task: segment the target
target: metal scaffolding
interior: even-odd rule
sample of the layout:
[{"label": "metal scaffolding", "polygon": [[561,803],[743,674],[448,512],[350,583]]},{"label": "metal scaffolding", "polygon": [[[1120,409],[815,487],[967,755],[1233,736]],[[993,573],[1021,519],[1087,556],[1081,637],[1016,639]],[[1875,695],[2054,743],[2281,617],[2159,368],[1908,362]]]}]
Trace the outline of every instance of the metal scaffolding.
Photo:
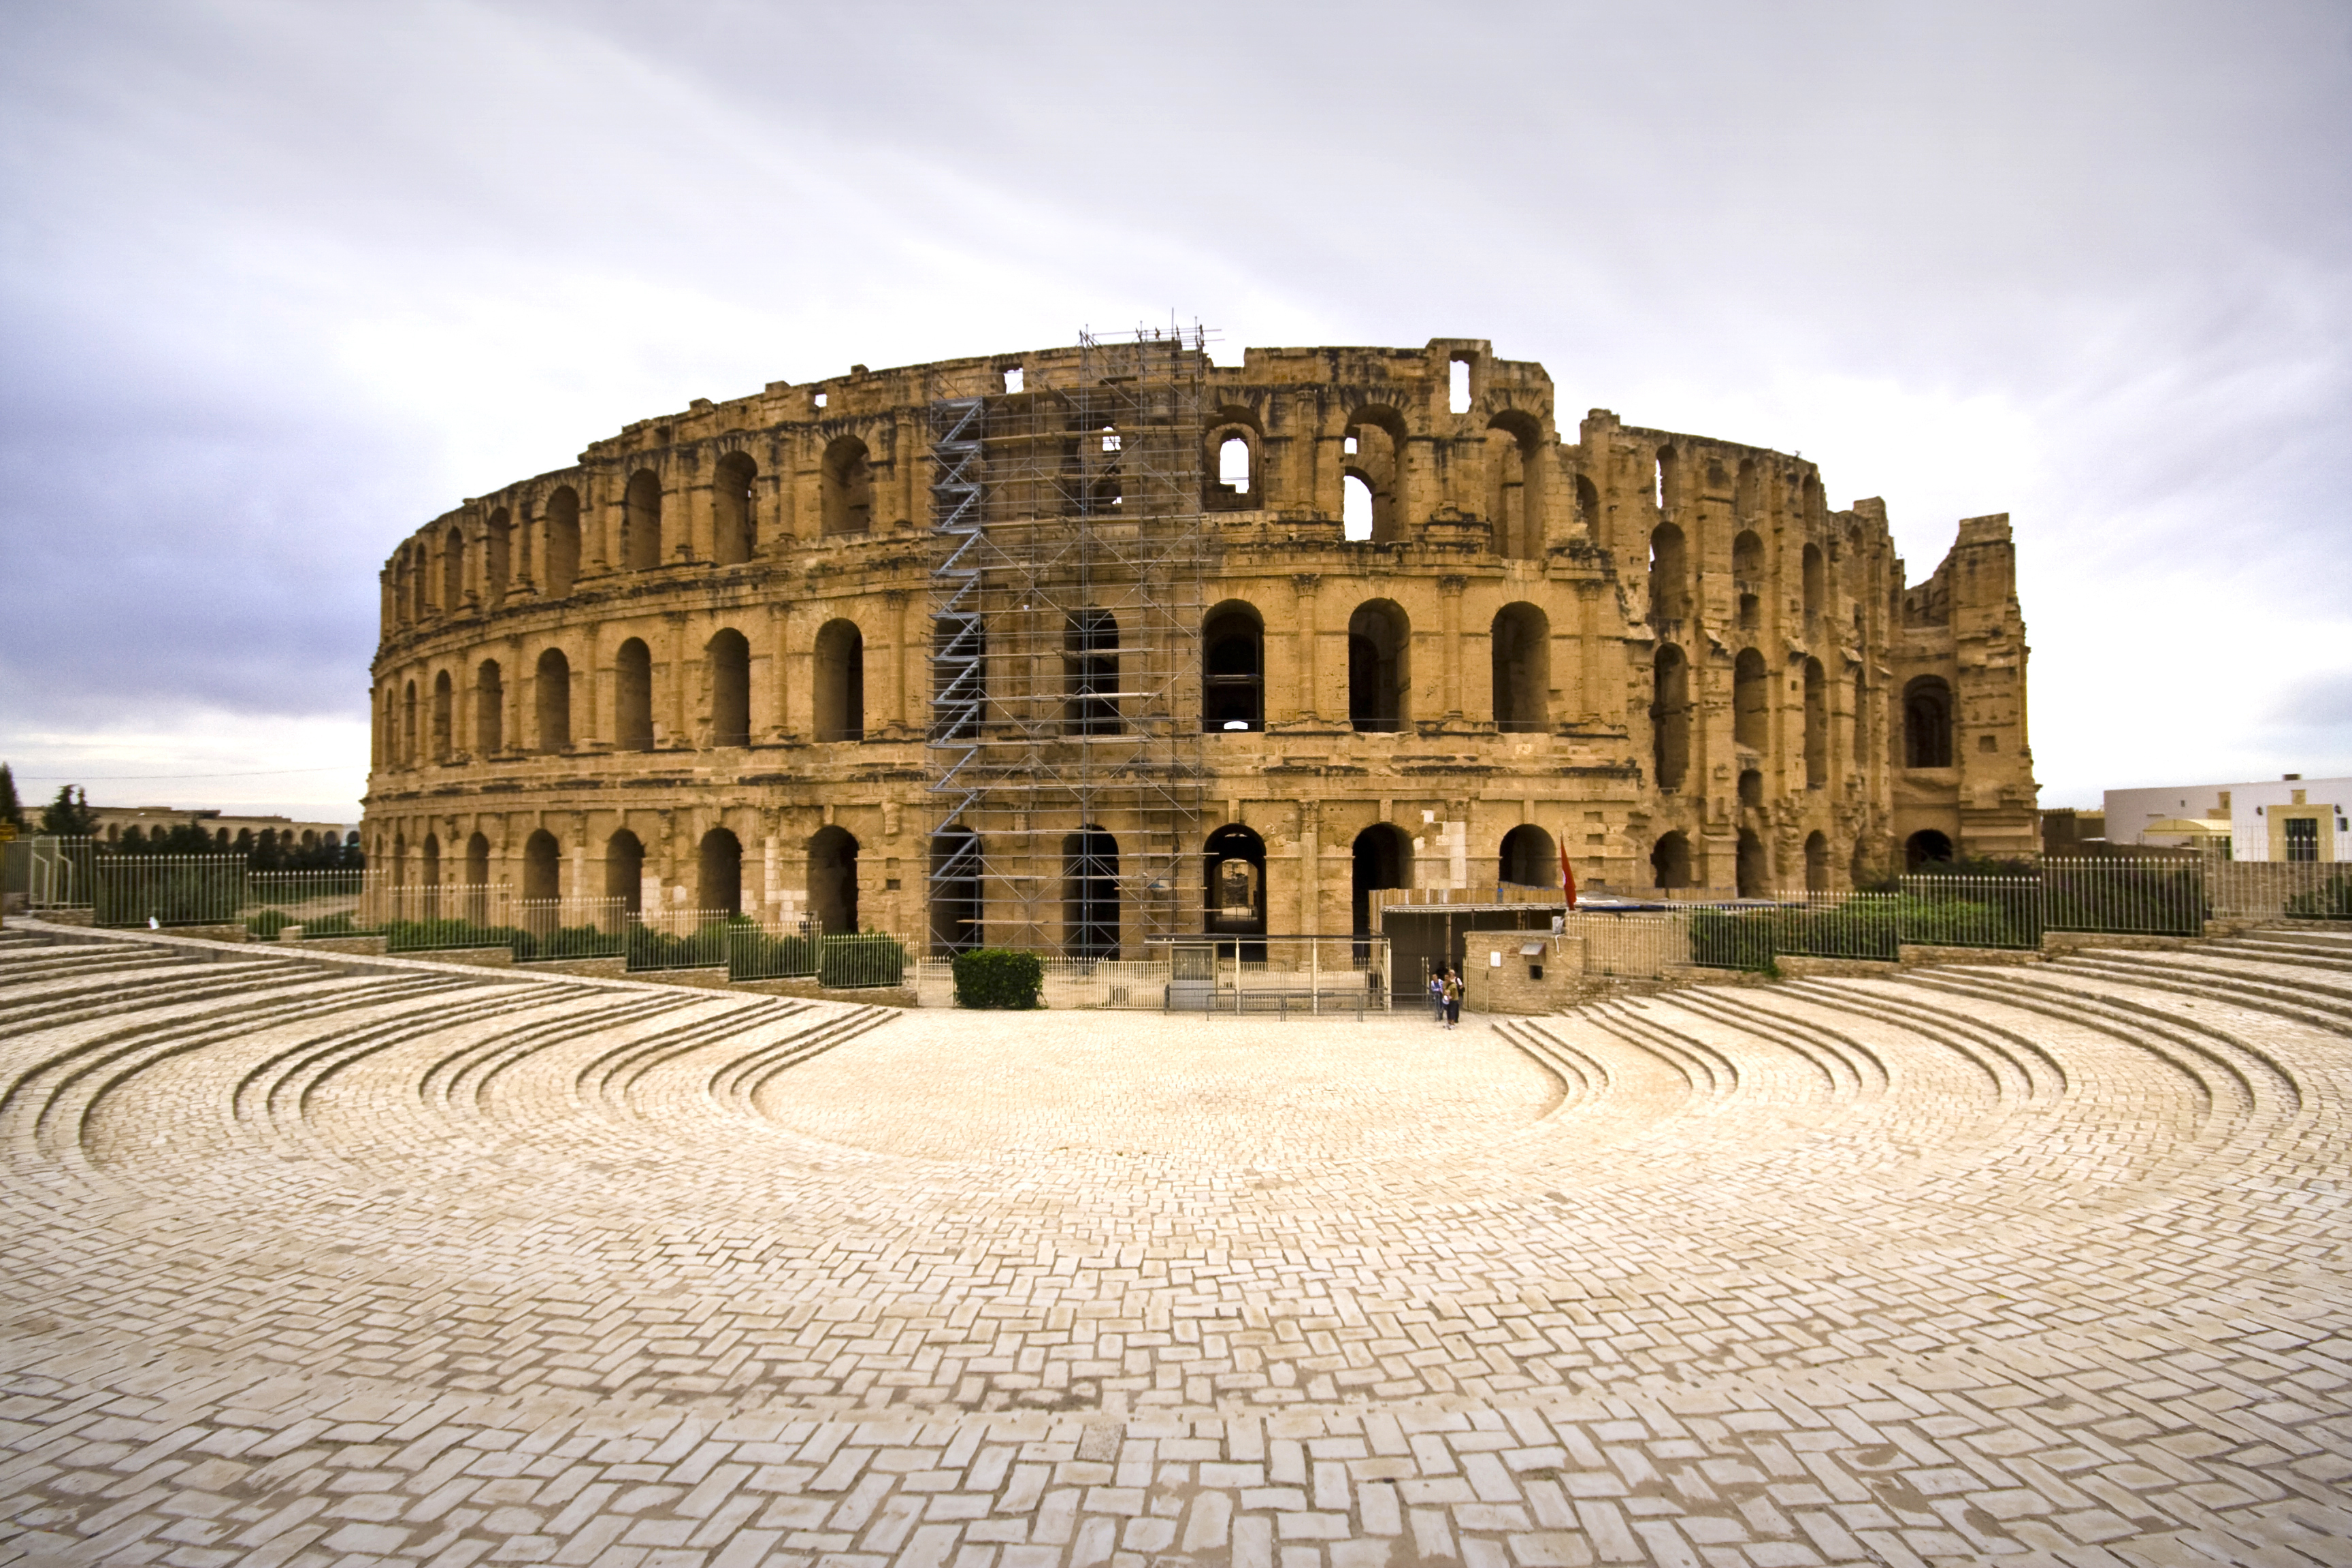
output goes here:
[{"label": "metal scaffolding", "polygon": [[1081,336],[1076,348],[1025,356],[992,373],[1003,387],[932,404],[935,557],[930,600],[933,682],[930,787],[937,800],[927,884],[934,953],[987,943],[1083,959],[1140,955],[1144,942],[1201,929],[1200,832],[1204,760],[1200,713],[1205,335],[1198,328]]}]

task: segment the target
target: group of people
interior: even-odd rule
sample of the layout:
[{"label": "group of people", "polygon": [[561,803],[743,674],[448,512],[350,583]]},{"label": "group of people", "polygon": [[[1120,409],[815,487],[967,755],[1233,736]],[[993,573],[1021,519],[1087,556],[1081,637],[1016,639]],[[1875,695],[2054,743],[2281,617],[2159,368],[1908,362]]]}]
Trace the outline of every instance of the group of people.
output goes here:
[{"label": "group of people", "polygon": [[1435,1021],[1448,1029],[1458,1026],[1463,994],[1463,982],[1459,972],[1450,965],[1432,971],[1428,984],[1428,991]]}]

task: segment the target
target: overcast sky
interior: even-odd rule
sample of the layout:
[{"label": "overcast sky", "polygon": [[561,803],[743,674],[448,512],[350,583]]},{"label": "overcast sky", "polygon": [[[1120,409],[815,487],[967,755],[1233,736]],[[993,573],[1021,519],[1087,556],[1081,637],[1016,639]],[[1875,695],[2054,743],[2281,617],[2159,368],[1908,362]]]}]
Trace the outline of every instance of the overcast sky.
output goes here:
[{"label": "overcast sky", "polygon": [[1801,452],[1821,463],[1832,504],[1884,496],[1914,580],[1934,570],[1963,515],[2011,514],[2032,647],[2032,734],[2045,805],[2095,805],[2103,787],[2352,772],[2352,8],[2331,3],[1629,5],[520,4],[0,3],[0,749],[31,797],[84,781],[93,800],[357,816],[380,565],[398,539],[462,499],[558,466],[627,422],[786,379],[1043,345],[1175,312],[1221,329],[1225,358],[1247,344],[1400,344],[1469,335],[1549,368],[1563,426],[1600,405],[1628,421]]}]

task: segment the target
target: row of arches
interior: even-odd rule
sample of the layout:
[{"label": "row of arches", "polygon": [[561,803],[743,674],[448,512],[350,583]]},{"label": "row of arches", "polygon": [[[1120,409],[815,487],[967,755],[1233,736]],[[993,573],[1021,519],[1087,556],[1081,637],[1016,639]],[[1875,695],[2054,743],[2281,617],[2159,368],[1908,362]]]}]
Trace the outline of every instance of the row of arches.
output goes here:
[{"label": "row of arches", "polygon": [[[1654,779],[1662,794],[1680,793],[1689,774],[1694,704],[1689,658],[1677,645],[1662,643],[1654,657],[1653,735]],[[1952,765],[1952,700],[1948,683],[1939,677],[1920,677],[1905,686],[1902,717],[1906,768],[1947,768]],[[1739,650],[1733,667],[1733,739],[1737,746],[1763,759],[1770,751],[1771,677],[1762,653],[1752,647]],[[1807,787],[1826,785],[1831,767],[1828,676],[1821,659],[1808,656],[1802,663],[1802,748]],[[1864,670],[1855,669],[1853,683],[1851,756],[1862,757],[1867,749],[1869,690]],[[1740,795],[1743,804],[1760,805],[1762,773],[1749,768],[1741,773]]]},{"label": "row of arches", "polygon": [[[866,729],[865,642],[856,623],[838,617],[821,626],[814,646],[813,733],[819,742],[862,742]],[[442,669],[425,690],[412,678],[401,688],[396,710],[387,691],[384,753],[392,766],[414,767],[425,761],[448,763],[457,752],[457,680]],[[741,632],[723,627],[706,643],[701,654],[709,710],[709,746],[748,746],[751,733],[751,647]],[[612,668],[612,741],[617,751],[652,751],[656,746],[654,656],[644,639],[632,637],[615,648]],[[532,731],[517,743],[541,752],[562,752],[574,742],[572,660],[562,648],[542,650],[532,670]],[[473,670],[473,753],[490,757],[508,748],[506,672],[498,659],[483,659]]]},{"label": "row of arches", "polygon": [[[1347,630],[1348,715],[1352,729],[1364,732],[1392,732],[1409,729],[1412,719],[1412,623],[1406,610],[1391,599],[1361,603],[1350,615]],[[1202,729],[1212,731],[1264,730],[1265,623],[1257,608],[1243,601],[1227,601],[1209,612],[1202,627]],[[1541,608],[1523,601],[1498,609],[1489,626],[1493,721],[1502,732],[1539,732],[1550,728],[1550,624]]]},{"label": "row of arches", "polygon": [[[1697,584],[1687,539],[1679,524],[1664,521],[1651,531],[1648,574],[1650,614],[1653,622],[1675,622],[1692,618],[1698,612]],[[1771,577],[1761,536],[1754,529],[1743,529],[1734,536],[1731,563],[1736,624],[1742,631],[1761,629],[1763,599]],[[1826,558],[1819,544],[1807,542],[1801,557],[1801,605],[1805,636],[1812,636],[1826,607],[1827,582]]]},{"label": "row of arches", "polygon": [[[518,531],[509,508],[498,508],[484,521],[478,542],[469,542],[463,529],[452,523],[435,545],[420,537],[394,558],[392,593],[394,618],[405,624],[465,608],[471,589],[481,605],[496,605],[512,586],[518,569],[528,573],[532,563],[515,551]],[[639,468],[623,484],[616,562],[625,571],[650,571],[691,558],[691,544],[670,524],[660,477],[650,468]],[[736,450],[718,458],[711,484],[710,564],[725,566],[748,563],[759,549],[758,464],[749,454]],[[871,449],[858,436],[843,435],[827,444],[820,463],[820,531],[825,536],[866,533],[873,526],[874,480]],[[581,505],[577,489],[566,484],[551,492],[541,507],[545,559],[540,583],[541,593],[552,598],[570,595],[577,579],[582,557]]]}]

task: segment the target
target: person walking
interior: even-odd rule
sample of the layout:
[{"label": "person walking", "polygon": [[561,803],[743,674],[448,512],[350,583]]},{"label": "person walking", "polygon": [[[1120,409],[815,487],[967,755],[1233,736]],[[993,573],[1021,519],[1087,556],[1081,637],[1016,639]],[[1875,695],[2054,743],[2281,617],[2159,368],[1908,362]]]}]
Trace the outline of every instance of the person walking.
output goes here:
[{"label": "person walking", "polygon": [[1458,972],[1449,968],[1444,978],[1443,995],[1446,1028],[1451,1029],[1458,1026],[1463,991],[1463,981]]},{"label": "person walking", "polygon": [[1428,994],[1433,1011],[1433,1021],[1443,1026],[1445,1020],[1444,972],[1442,967],[1433,967],[1430,973],[1428,983]]}]

